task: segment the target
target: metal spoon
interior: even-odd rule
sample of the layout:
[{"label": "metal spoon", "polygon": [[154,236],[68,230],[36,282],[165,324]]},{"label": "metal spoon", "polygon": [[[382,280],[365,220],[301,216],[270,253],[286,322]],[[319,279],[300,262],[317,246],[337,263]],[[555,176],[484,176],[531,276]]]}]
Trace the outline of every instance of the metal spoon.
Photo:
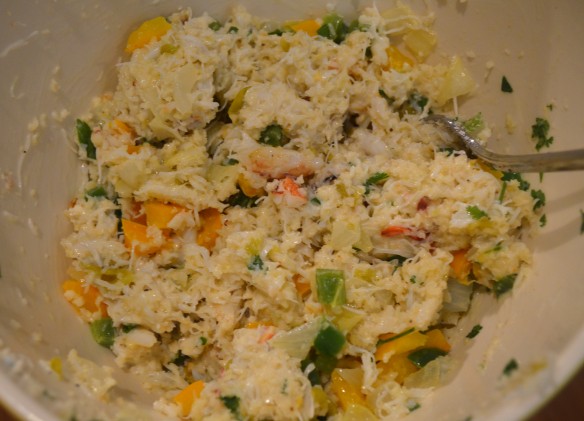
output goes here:
[{"label": "metal spoon", "polygon": [[504,171],[523,172],[548,172],[561,171],[580,170],[584,169],[584,149],[568,150],[568,151],[518,155],[508,155],[500,154],[490,151],[485,148],[475,139],[469,135],[461,125],[454,120],[443,115],[435,114],[430,114],[422,120],[441,125],[457,136],[467,150],[474,156],[490,164],[496,169]]}]

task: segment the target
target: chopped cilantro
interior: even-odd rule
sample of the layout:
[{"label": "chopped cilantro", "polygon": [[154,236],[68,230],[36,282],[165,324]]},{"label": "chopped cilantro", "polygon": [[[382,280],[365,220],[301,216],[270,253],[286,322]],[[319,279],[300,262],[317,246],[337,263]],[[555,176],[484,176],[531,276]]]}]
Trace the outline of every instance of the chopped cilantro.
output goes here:
[{"label": "chopped cilantro", "polygon": [[233,158],[226,158],[226,159],[222,161],[221,165],[224,166],[230,166],[238,164],[239,162],[237,159]]},{"label": "chopped cilantro", "polygon": [[392,106],[396,100],[395,97],[391,97],[387,95],[387,94],[384,90],[380,89],[379,88],[378,92],[381,97],[385,99],[389,106]]},{"label": "chopped cilantro", "polygon": [[410,93],[408,98],[400,107],[398,111],[400,118],[407,114],[420,114],[424,109],[428,103],[428,98],[416,91]]},{"label": "chopped cilantro", "polygon": [[509,181],[514,180],[518,181],[520,190],[527,191],[530,187],[530,183],[522,178],[522,176],[520,173],[512,172],[508,171],[510,172],[503,172],[503,176],[501,178],[502,181]]},{"label": "chopped cilantro", "polygon": [[107,197],[107,192],[104,186],[99,185],[85,192],[86,199],[88,197],[100,198],[101,197]]},{"label": "chopped cilantro", "polygon": [[321,205],[321,201],[316,197],[314,197],[309,201],[314,205]]},{"label": "chopped cilantro", "polygon": [[200,336],[199,340],[202,346],[206,345],[208,343],[208,339],[206,337],[202,336]]},{"label": "chopped cilantro", "polygon": [[507,292],[510,291],[513,287],[517,277],[516,273],[505,276],[498,280],[494,281],[493,285],[493,289],[495,293],[496,297],[498,297]]},{"label": "chopped cilantro", "polygon": [[534,200],[533,210],[535,211],[536,210],[545,206],[546,201],[546,197],[543,191],[541,190],[531,190],[531,195]]},{"label": "chopped cilantro", "polygon": [[171,363],[180,367],[184,366],[187,361],[190,360],[190,357],[186,355],[185,355],[179,350],[178,354],[176,356],[171,362]]},{"label": "chopped cilantro", "polygon": [[221,23],[217,21],[213,21],[207,26],[211,29],[216,32],[217,31],[222,27]]},{"label": "chopped cilantro", "polygon": [[483,218],[488,217],[488,214],[484,211],[479,208],[479,207],[472,205],[474,206],[468,206],[467,205],[466,210],[471,217],[475,220],[479,220]]},{"label": "chopped cilantro", "polygon": [[547,223],[547,218],[546,214],[543,214],[540,218],[539,223],[540,221],[540,227],[544,228]]},{"label": "chopped cilantro", "polygon": [[138,324],[129,323],[127,324],[123,324],[121,325],[121,329],[123,333],[128,333],[133,330],[139,326]]},{"label": "chopped cilantro", "polygon": [[242,190],[238,188],[238,192],[232,195],[226,200],[226,204],[233,206],[239,206],[245,208],[249,208],[257,206],[257,203],[258,197],[249,197],[245,195]]},{"label": "chopped cilantro", "polygon": [[507,93],[512,93],[513,91],[513,89],[511,85],[505,76],[502,77],[501,87],[501,91]]},{"label": "chopped cilantro", "polygon": [[467,338],[471,339],[475,337],[479,334],[483,327],[479,324],[478,324],[474,326],[473,327],[470,331],[466,336]]},{"label": "chopped cilantro", "polygon": [[534,125],[532,125],[532,139],[536,140],[536,150],[538,151],[544,147],[549,147],[553,142],[554,138],[549,136],[550,125],[547,120],[539,117],[537,117]]},{"label": "chopped cilantro", "polygon": [[365,194],[369,194],[370,192],[370,187],[373,185],[377,185],[384,182],[385,181],[389,178],[388,174],[384,172],[376,172],[366,180],[364,184],[365,188]]},{"label": "chopped cilantro", "polygon": [[506,192],[507,186],[507,181],[503,181],[502,184],[502,185],[498,198],[498,200],[501,204],[503,202],[504,196]]},{"label": "chopped cilantro", "polygon": [[422,406],[417,402],[410,402],[406,405],[410,413],[420,408]]},{"label": "chopped cilantro", "polygon": [[232,26],[228,29],[228,33],[229,33],[233,34],[238,33],[238,28],[234,26]]},{"label": "chopped cilantro", "polygon": [[92,134],[92,130],[90,126],[85,122],[77,118],[76,123],[76,128],[78,140],[79,144],[85,148],[86,152],[87,158],[92,159],[96,159],[96,148],[91,139]]},{"label": "chopped cilantro", "polygon": [[348,27],[341,17],[335,13],[333,13],[324,17],[322,26],[317,30],[317,34],[321,36],[329,39],[333,41],[338,44],[343,42],[348,32]]},{"label": "chopped cilantro", "polygon": [[506,376],[510,376],[511,375],[513,371],[517,370],[519,367],[519,366],[516,360],[513,358],[507,363],[503,370],[503,374]]},{"label": "chopped cilantro", "polygon": [[482,112],[481,114],[480,112],[473,117],[472,117],[462,123],[463,128],[468,132],[471,134],[476,134],[483,130],[485,126],[483,121]]},{"label": "chopped cilantro", "polygon": [[256,271],[261,270],[264,268],[264,264],[260,256],[259,255],[255,255],[248,264],[247,268],[252,271]]},{"label": "chopped cilantro", "polygon": [[553,111],[554,107],[554,104],[552,103],[550,103],[546,105],[546,108],[551,111]]},{"label": "chopped cilantro", "polygon": [[415,284],[416,284],[417,280],[416,276],[414,275],[410,277],[410,283]]},{"label": "chopped cilantro", "polygon": [[240,402],[240,397],[233,395],[228,395],[224,396],[220,396],[220,399],[224,405],[232,414],[238,421],[243,419],[240,413],[240,408],[239,410]]}]

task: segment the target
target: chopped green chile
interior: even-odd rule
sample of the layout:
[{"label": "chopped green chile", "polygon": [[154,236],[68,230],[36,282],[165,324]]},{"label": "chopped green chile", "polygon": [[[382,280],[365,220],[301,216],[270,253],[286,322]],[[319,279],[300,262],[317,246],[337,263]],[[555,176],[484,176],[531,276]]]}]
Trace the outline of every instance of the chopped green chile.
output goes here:
[{"label": "chopped green chile", "polygon": [[345,278],[343,270],[325,269],[316,269],[316,277],[317,295],[318,301],[322,304],[329,305],[333,307],[340,306],[346,303]]},{"label": "chopped green chile", "polygon": [[336,356],[342,349],[346,342],[344,334],[331,324],[320,331],[316,337],[314,343],[314,347],[319,354],[331,356]]},{"label": "chopped green chile", "polygon": [[254,255],[248,265],[248,269],[252,271],[256,271],[261,270],[265,267],[263,261],[259,255]]},{"label": "chopped green chile", "polygon": [[333,14],[328,15],[323,18],[323,23],[319,29],[317,30],[317,34],[323,37],[331,40],[338,44],[344,41],[348,32],[349,32],[349,28],[343,20],[343,18],[335,13],[331,13]]},{"label": "chopped green chile", "polygon": [[107,192],[104,186],[97,186],[85,192],[86,197],[95,197],[93,198],[107,197]]},{"label": "chopped green chile", "polygon": [[470,331],[465,337],[471,339],[475,337],[479,334],[483,327],[479,324],[478,324],[474,326],[473,327]]},{"label": "chopped green chile", "polygon": [[213,21],[207,26],[211,29],[216,32],[216,31],[220,30],[222,26],[220,22],[216,21]]},{"label": "chopped green chile", "polygon": [[113,347],[115,336],[115,330],[113,324],[113,320],[108,317],[96,320],[90,323],[90,330],[92,335],[95,342],[104,347],[109,348]]},{"label": "chopped green chile", "polygon": [[284,135],[282,126],[278,124],[271,124],[266,127],[260,134],[259,143],[260,143],[276,147],[283,146],[288,142]]},{"label": "chopped green chile", "polygon": [[501,87],[501,91],[507,93],[512,93],[513,91],[513,89],[506,76],[502,76]]},{"label": "chopped green chile", "polygon": [[231,206],[237,206],[245,208],[251,208],[257,206],[256,202],[260,197],[249,197],[245,195],[242,190],[238,188],[238,192],[230,196],[225,202],[226,203]]},{"label": "chopped green chile", "polygon": [[78,140],[79,144],[85,148],[86,152],[87,158],[92,159],[96,159],[96,149],[91,139],[92,131],[89,125],[85,122],[77,118],[76,123],[76,128]]},{"label": "chopped green chile", "polygon": [[516,280],[517,274],[511,274],[493,282],[493,289],[497,298],[504,294],[512,289]]},{"label": "chopped green chile", "polygon": [[408,359],[415,365],[419,368],[422,368],[430,362],[441,356],[445,356],[447,353],[441,349],[435,348],[422,348],[412,352],[408,355]]}]

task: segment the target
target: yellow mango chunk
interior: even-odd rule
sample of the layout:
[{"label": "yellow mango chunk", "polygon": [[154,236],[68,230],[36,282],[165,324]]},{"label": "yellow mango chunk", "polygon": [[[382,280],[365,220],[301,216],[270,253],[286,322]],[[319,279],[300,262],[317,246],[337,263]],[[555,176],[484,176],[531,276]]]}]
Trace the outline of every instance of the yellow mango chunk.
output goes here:
[{"label": "yellow mango chunk", "polygon": [[192,383],[176,395],[172,400],[180,406],[180,413],[182,417],[186,417],[190,414],[193,403],[198,399],[203,390],[205,385],[203,381],[199,380]]},{"label": "yellow mango chunk", "polygon": [[125,50],[126,52],[131,53],[137,49],[141,48],[154,41],[158,40],[170,30],[172,26],[164,17],[160,16],[144,22],[134,31],[129,36]]},{"label": "yellow mango chunk", "polygon": [[133,250],[136,255],[147,255],[155,253],[160,250],[160,245],[156,243],[154,239],[149,236],[147,232],[148,227],[144,225],[126,219],[122,219],[122,227],[124,234],[124,244],[128,250]]},{"label": "yellow mango chunk", "polygon": [[247,87],[240,90],[236,95],[233,100],[228,109],[228,115],[232,121],[235,121],[238,113],[244,105],[244,99],[247,91],[250,87]]},{"label": "yellow mango chunk", "polygon": [[332,371],[331,380],[331,388],[339,400],[341,407],[345,410],[354,405],[358,405],[366,407],[365,399],[356,386],[345,379],[341,374],[338,369]]},{"label": "yellow mango chunk", "polygon": [[427,340],[427,336],[417,331],[412,331],[414,332],[405,335],[398,338],[382,344],[378,347],[375,353],[376,362],[384,360],[390,356],[402,354],[424,346]]},{"label": "yellow mango chunk", "polygon": [[385,373],[395,373],[395,381],[400,384],[403,384],[405,378],[417,371],[418,369],[408,358],[408,354],[406,353],[396,355],[392,356],[387,362],[380,362],[377,364],[377,368]]},{"label": "yellow mango chunk", "polygon": [[196,242],[211,251],[214,247],[219,234],[219,230],[223,227],[221,213],[216,208],[208,208],[199,212],[200,224],[201,224],[198,232]]},{"label": "yellow mango chunk", "polygon": [[439,349],[447,353],[451,351],[451,346],[448,342],[442,331],[438,329],[432,329],[424,334],[428,337],[426,342],[425,347],[430,348],[434,348]]},{"label": "yellow mango chunk", "polygon": [[187,210],[183,207],[178,205],[158,202],[147,202],[143,205],[146,216],[147,224],[155,226],[161,229],[165,229],[169,228],[168,225],[177,214],[178,214]]},{"label": "yellow mango chunk", "polygon": [[414,64],[414,60],[403,53],[396,47],[392,45],[387,48],[386,52],[388,56],[388,61],[384,69],[387,70],[392,69],[401,72],[406,68],[406,64],[413,68]]},{"label": "yellow mango chunk", "polygon": [[452,252],[453,259],[450,264],[451,271],[457,281],[463,284],[467,285],[469,282],[468,278],[470,274],[472,264],[466,256],[468,251],[467,249],[463,249]]},{"label": "yellow mango chunk", "polygon": [[290,28],[296,32],[304,32],[311,36],[316,36],[317,32],[321,25],[315,20],[311,19],[312,20],[306,20],[294,23],[289,25]]}]

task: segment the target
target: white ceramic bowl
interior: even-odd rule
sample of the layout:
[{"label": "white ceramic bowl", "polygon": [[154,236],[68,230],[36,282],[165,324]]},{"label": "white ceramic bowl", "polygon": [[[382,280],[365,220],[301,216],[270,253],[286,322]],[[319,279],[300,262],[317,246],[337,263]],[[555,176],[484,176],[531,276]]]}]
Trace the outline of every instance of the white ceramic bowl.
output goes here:
[{"label": "white ceramic bowl", "polygon": [[[93,343],[85,326],[76,317],[60,295],[59,286],[68,265],[58,242],[70,229],[62,213],[78,184],[78,163],[72,150],[74,118],[88,109],[91,97],[115,86],[114,65],[121,55],[128,32],[146,18],[175,11],[181,5],[191,6],[196,14],[206,11],[220,19],[232,1],[175,0],[146,2],[137,0],[39,1],[4,0],[0,9],[0,240],[0,401],[24,420],[66,420],[72,405],[88,413],[109,408],[115,414],[117,404],[96,402],[46,370],[46,361],[55,356],[64,356],[72,348],[101,365],[115,366],[111,354]],[[499,301],[481,296],[460,326],[460,336],[454,340],[454,356],[464,362],[454,380],[439,389],[410,419],[456,420],[473,419],[511,420],[526,417],[559,388],[579,366],[584,357],[584,266],[581,261],[584,242],[581,228],[584,205],[584,174],[578,172],[544,175],[543,188],[547,194],[547,226],[533,243],[536,263],[529,279],[516,287],[512,295]],[[531,151],[530,131],[536,115],[550,119],[555,150],[584,147],[581,101],[584,96],[584,2],[577,0],[513,0],[453,1],[439,0],[428,2],[435,13],[440,52],[461,54],[480,86],[475,97],[464,104],[468,116],[479,109],[494,127],[493,149],[510,152]],[[327,1],[281,1],[241,0],[253,13],[278,20],[325,14]],[[137,380],[115,370],[119,395],[134,400],[138,407],[150,408],[151,397],[142,392]],[[332,2],[346,17],[368,2],[341,0]],[[502,379],[502,368],[513,357],[521,367],[513,382]],[[467,331],[479,321],[485,328],[473,343],[463,340]],[[514,94],[503,94],[499,88],[503,74],[512,82]],[[507,116],[518,125],[511,136],[504,128]],[[62,123],[57,121],[62,108],[72,112]],[[379,8],[386,8],[392,2],[376,1]],[[28,124],[38,121],[38,131]]]}]

